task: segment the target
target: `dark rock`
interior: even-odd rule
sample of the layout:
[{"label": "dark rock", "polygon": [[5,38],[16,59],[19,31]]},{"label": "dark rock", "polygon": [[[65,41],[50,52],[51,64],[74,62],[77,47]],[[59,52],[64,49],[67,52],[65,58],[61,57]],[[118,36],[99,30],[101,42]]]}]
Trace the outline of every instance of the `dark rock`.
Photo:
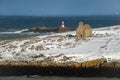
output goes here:
[{"label": "dark rock", "polygon": [[37,28],[32,28],[22,32],[37,32],[41,33],[52,32],[64,32],[71,31],[71,29],[67,27],[62,28],[64,27],[52,28],[43,27],[39,28],[41,27],[35,27]]},{"label": "dark rock", "polygon": [[[71,64],[67,63],[57,63],[53,62],[53,57],[49,57],[47,58],[46,59],[44,63],[44,61],[42,62],[28,62],[24,61],[20,62],[1,62],[0,65],[0,76],[18,76],[27,75],[27,77],[30,77],[32,75],[49,76],[47,75],[52,76],[70,76],[87,77],[110,77],[115,78],[113,77],[120,78],[120,62],[110,62],[108,63],[106,59],[103,58],[89,61],[84,62],[80,63],[75,63]],[[65,57],[65,59],[68,59],[68,57]],[[63,54],[59,55],[60,56]]]},{"label": "dark rock", "polygon": [[56,30],[58,30],[58,32],[64,32],[71,31],[71,29],[67,27],[60,27]]},{"label": "dark rock", "polygon": [[69,34],[65,36],[69,37],[76,37],[76,35],[72,34]]}]

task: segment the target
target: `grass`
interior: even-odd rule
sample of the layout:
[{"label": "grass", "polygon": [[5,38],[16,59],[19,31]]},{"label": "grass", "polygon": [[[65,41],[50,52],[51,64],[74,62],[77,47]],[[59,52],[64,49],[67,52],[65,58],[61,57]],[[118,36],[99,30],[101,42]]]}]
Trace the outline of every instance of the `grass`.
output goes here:
[{"label": "grass", "polygon": [[35,46],[33,44],[30,49],[33,50],[35,49]]},{"label": "grass", "polygon": [[71,45],[73,43],[69,43],[69,42],[64,45]]},{"label": "grass", "polygon": [[41,45],[37,46],[36,45],[35,50],[43,50],[45,48]]},{"label": "grass", "polygon": [[21,52],[24,52],[26,50],[23,48],[22,47]]},{"label": "grass", "polygon": [[44,54],[40,54],[38,55],[32,56],[32,58],[36,58],[45,57],[45,55]]},{"label": "grass", "polygon": [[38,42],[39,38],[37,37],[26,37],[24,38],[20,38],[8,40],[0,40],[0,45],[3,45],[14,41],[18,41],[29,40],[36,42]]},{"label": "grass", "polygon": [[62,37],[60,38],[59,39],[58,37],[57,42],[60,42],[64,40],[64,38]]},{"label": "grass", "polygon": [[15,45],[10,45],[9,48],[17,48],[17,46]]}]

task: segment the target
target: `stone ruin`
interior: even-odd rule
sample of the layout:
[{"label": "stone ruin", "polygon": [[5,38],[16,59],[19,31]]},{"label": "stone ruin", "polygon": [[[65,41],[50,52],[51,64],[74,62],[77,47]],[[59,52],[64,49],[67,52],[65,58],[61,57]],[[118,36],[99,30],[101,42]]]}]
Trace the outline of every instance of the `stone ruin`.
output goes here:
[{"label": "stone ruin", "polygon": [[90,25],[88,24],[84,24],[83,22],[79,22],[79,24],[76,30],[76,40],[85,39],[92,36],[92,29]]}]

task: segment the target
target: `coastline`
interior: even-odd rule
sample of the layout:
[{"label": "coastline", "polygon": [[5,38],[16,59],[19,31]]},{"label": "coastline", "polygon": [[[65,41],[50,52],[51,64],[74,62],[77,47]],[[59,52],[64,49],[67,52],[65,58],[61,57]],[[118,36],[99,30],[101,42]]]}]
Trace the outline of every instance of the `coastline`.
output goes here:
[{"label": "coastline", "polygon": [[60,33],[55,33],[55,34],[39,36],[26,38],[16,39],[12,40],[0,41],[0,50],[1,48],[0,55],[0,76],[20,76],[27,75],[29,78],[29,75],[51,76],[69,76],[88,77],[115,77],[120,78],[119,73],[120,75],[120,61],[119,54],[120,50],[119,49],[120,41],[119,34],[120,30],[120,26],[112,26],[112,27],[96,29],[95,28],[93,32],[94,36],[85,40],[81,40],[77,42],[74,37],[69,37],[65,35],[76,33],[74,31],[70,32]]},{"label": "coastline", "polygon": [[73,76],[80,77],[115,77],[120,78],[120,62],[112,62],[108,63],[106,59],[102,58],[101,59],[91,60],[92,61],[87,61],[80,63],[71,63],[73,64],[69,63],[57,64],[53,62],[54,63],[50,62],[52,63],[46,62],[32,62],[34,63],[26,62],[6,62],[0,63],[0,76],[20,76],[27,75],[29,77],[31,75],[49,76],[71,76],[75,77]]}]

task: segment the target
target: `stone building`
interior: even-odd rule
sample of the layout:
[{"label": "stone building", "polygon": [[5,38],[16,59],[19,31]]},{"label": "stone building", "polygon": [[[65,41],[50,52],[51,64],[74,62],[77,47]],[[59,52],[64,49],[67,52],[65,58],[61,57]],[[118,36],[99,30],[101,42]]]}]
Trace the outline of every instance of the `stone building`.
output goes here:
[{"label": "stone building", "polygon": [[76,38],[77,40],[84,39],[85,39],[92,36],[92,29],[90,25],[89,24],[85,24],[85,26],[83,22],[79,22],[79,24],[76,30]]}]

